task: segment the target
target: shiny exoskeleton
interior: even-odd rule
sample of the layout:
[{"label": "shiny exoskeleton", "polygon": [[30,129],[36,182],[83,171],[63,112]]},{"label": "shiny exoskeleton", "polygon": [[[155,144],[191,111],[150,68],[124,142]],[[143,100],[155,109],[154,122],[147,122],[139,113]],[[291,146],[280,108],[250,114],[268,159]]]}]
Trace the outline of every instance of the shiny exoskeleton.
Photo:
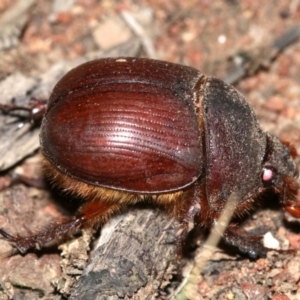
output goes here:
[{"label": "shiny exoskeleton", "polygon": [[[0,233],[15,245],[15,251],[25,253],[31,248],[39,248],[57,238],[88,223],[102,224],[113,213],[122,209],[127,205],[149,199],[166,210],[181,221],[185,229],[190,221],[197,226],[210,227],[216,221],[233,192],[240,196],[233,215],[237,217],[246,213],[259,202],[263,193],[271,189],[278,195],[283,208],[295,217],[300,217],[300,204],[295,200],[298,190],[297,171],[294,161],[297,152],[293,147],[261,129],[252,108],[239,92],[219,79],[204,76],[201,72],[193,68],[161,61],[137,58],[108,58],[88,62],[70,71],[56,85],[50,97],[42,124],[40,136],[41,147],[44,157],[45,172],[54,183],[86,200],[77,217],[56,225],[38,234],[27,237],[14,237],[1,229]],[[227,241],[252,255],[264,254],[267,249],[262,245],[260,237],[247,237],[239,235],[234,224],[230,224],[223,234]]]}]

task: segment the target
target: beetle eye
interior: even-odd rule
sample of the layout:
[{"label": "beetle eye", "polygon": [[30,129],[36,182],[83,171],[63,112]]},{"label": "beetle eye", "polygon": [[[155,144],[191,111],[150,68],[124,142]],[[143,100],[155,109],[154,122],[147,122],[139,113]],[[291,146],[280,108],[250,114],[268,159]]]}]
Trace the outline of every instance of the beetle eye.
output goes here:
[{"label": "beetle eye", "polygon": [[273,178],[274,175],[273,170],[272,170],[268,168],[263,168],[262,180],[265,182],[270,182]]}]

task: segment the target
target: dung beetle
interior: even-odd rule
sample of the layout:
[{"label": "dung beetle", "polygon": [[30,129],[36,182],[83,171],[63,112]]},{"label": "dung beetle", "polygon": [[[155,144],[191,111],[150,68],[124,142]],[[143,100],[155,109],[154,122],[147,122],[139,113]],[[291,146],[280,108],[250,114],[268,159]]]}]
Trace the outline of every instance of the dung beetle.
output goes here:
[{"label": "dung beetle", "polygon": [[[247,213],[260,202],[266,191],[273,190],[285,210],[295,217],[300,218],[300,205],[296,200],[299,188],[297,168],[293,160],[297,154],[295,148],[261,129],[253,110],[244,97],[231,86],[218,79],[205,76],[194,68],[162,61],[140,58],[124,58],[99,59],[85,63],[68,72],[53,88],[41,126],[40,140],[45,172],[53,183],[86,200],[75,217],[51,226],[40,233],[25,237],[13,236],[0,228],[0,234],[15,246],[11,253],[25,253],[32,248],[38,249],[63,235],[88,224],[102,224],[114,213],[123,209],[128,205],[147,200],[165,208],[169,214],[178,218],[187,234],[187,223],[210,228],[218,218],[231,194],[236,191],[240,198],[232,216],[238,217]],[[252,255],[264,255],[267,251],[259,236],[246,236],[239,233],[235,224],[231,223],[222,235],[227,241]]]}]

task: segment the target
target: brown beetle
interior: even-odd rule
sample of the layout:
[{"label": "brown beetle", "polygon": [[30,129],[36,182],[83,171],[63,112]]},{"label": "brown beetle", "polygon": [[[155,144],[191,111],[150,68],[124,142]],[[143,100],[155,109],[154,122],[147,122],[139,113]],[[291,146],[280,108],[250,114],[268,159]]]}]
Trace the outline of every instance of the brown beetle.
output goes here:
[{"label": "brown beetle", "polygon": [[[300,217],[300,204],[295,201],[299,186],[297,179],[298,173],[293,159],[296,155],[295,149],[272,135],[261,130],[253,110],[242,95],[221,80],[205,76],[195,69],[180,65],[155,60],[135,58],[108,58],[88,62],[70,71],[56,85],[50,97],[42,124],[40,136],[41,148],[45,158],[45,171],[50,179],[65,190],[81,196],[86,200],[77,216],[35,235],[26,237],[12,236],[1,228],[0,233],[15,246],[13,253],[25,253],[31,248],[39,248],[59,237],[88,223],[103,223],[113,213],[131,204],[148,199],[163,207],[185,225],[191,221],[198,226],[210,227],[219,216],[227,200],[234,191],[238,193],[240,199],[233,216],[241,216],[253,208],[265,191],[271,189],[279,195],[283,208],[296,217]],[[232,223],[223,233],[227,241],[252,255],[264,254],[267,249],[262,245],[260,237],[247,237],[239,235]]]}]

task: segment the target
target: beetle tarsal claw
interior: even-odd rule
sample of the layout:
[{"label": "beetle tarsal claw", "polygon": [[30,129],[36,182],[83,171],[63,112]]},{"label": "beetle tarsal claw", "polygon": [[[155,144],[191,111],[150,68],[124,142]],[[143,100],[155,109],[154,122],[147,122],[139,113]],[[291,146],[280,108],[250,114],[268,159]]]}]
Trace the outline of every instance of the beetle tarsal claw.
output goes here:
[{"label": "beetle tarsal claw", "polygon": [[295,201],[290,201],[288,200],[284,202],[284,207],[285,211],[286,211],[291,215],[296,218],[300,218],[300,203],[299,203]]},{"label": "beetle tarsal claw", "polygon": [[23,250],[18,246],[18,240],[21,239],[16,236],[11,235],[7,232],[4,230],[0,228],[0,233],[2,236],[0,239],[6,240],[11,245],[12,249],[9,251],[4,253],[0,253],[0,257],[3,258],[7,257],[12,256],[18,253],[22,253],[22,254],[26,253],[28,249],[25,249],[25,251],[21,251]]},{"label": "beetle tarsal claw", "polygon": [[13,242],[17,241],[18,237],[16,236],[14,236],[10,234],[6,231],[1,228],[0,229],[0,235],[1,233],[2,237],[0,237],[0,239],[3,239],[9,241],[11,243],[15,243]]}]

